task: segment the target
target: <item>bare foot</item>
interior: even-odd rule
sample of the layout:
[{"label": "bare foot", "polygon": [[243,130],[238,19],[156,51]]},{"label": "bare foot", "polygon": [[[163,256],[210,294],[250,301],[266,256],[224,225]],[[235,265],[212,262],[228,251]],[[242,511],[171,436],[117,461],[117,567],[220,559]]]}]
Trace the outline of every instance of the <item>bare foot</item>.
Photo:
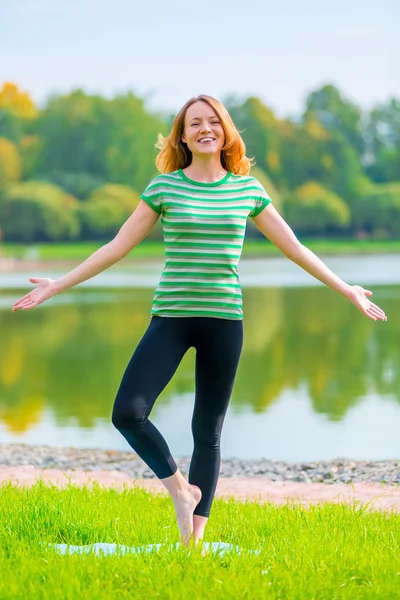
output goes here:
[{"label": "bare foot", "polygon": [[174,503],[178,525],[180,532],[182,541],[184,545],[188,545],[193,532],[193,512],[200,501],[202,494],[200,488],[194,485],[189,484],[187,490],[178,492],[175,498]]},{"label": "bare foot", "polygon": [[208,517],[197,515],[193,515],[193,534],[194,540],[196,545],[200,543],[201,544],[204,536],[204,532],[208,521]]}]

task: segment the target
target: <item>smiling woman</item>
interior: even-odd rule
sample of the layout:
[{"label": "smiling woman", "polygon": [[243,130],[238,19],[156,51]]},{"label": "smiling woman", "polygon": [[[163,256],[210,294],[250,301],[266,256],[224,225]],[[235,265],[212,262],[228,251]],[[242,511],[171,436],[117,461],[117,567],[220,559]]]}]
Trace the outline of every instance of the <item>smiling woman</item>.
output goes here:
[{"label": "smiling woman", "polygon": [[[198,159],[203,167],[209,163],[209,158],[213,156],[217,171],[230,171],[238,175],[247,175],[254,160],[247,158],[245,145],[226,108],[215,98],[203,94],[189,100],[182,108],[174,120],[169,136],[165,138],[160,134],[158,140],[157,146],[160,150],[156,163],[160,172],[165,173],[172,172],[180,168],[187,168],[189,176],[193,175],[193,169],[197,167]],[[201,171],[198,175],[206,182],[211,181],[200,168],[196,171]],[[217,173],[217,180],[221,175]]]},{"label": "smiling woman", "polygon": [[[252,161],[246,155],[245,146],[226,109],[214,98],[203,95],[188,101],[177,116],[167,139],[159,136],[157,165],[161,173],[147,187],[137,208],[112,241],[101,248],[75,269],[58,280],[31,278],[39,286],[17,302],[13,310],[33,308],[52,296],[96,275],[121,259],[145,237],[161,215],[165,247],[165,267],[154,295],[151,321],[124,374],[114,405],[112,421],[131,446],[162,482],[172,497],[183,542],[187,545],[192,538],[196,544],[202,539],[215,494],[220,468],[220,438],[242,348],[243,328],[242,293],[237,269],[242,250],[247,218],[251,217],[259,228],[285,255],[312,275],[348,299],[371,320],[386,320],[385,313],[368,299],[372,292],[345,283],[335,275],[309,250],[300,243],[290,228],[274,208],[266,191],[257,179],[248,175]],[[196,390],[192,426],[194,448],[187,481],[180,472],[162,435],[148,418],[155,402],[174,374],[184,355],[191,346],[196,350]]]}]

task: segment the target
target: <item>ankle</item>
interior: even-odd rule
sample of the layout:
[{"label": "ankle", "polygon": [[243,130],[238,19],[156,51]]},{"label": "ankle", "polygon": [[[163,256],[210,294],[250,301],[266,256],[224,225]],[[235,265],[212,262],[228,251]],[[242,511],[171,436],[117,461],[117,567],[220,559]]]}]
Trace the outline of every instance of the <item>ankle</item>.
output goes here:
[{"label": "ankle", "polygon": [[160,480],[173,498],[178,497],[187,492],[189,488],[189,484],[180,472],[179,470],[174,473],[176,474],[166,478]]}]

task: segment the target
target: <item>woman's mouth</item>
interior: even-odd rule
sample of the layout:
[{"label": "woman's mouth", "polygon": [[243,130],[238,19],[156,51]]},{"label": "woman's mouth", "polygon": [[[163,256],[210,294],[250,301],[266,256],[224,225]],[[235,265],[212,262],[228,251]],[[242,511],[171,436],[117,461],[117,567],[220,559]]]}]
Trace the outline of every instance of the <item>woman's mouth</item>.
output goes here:
[{"label": "woman's mouth", "polygon": [[198,143],[205,144],[210,143],[216,140],[214,139],[216,138],[208,137],[203,137],[205,138],[200,138],[198,141]]}]

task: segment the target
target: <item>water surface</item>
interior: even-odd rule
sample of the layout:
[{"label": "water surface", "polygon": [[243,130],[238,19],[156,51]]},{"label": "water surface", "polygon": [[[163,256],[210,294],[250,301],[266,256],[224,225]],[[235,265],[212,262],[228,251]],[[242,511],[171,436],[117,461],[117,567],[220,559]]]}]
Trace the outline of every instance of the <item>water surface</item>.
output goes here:
[{"label": "water surface", "polygon": [[[400,316],[398,310],[400,295],[398,256],[326,259],[336,273],[350,282],[374,287],[374,299],[388,314],[388,322],[371,322],[339,295],[324,287],[285,259],[248,260],[241,263],[241,278],[244,288],[245,342],[230,406],[223,431],[222,452],[224,457],[260,458],[265,457],[292,461],[336,458],[373,459],[397,458],[400,454],[400,440],[397,432],[400,415]],[[28,274],[0,274],[0,441],[67,446],[130,449],[126,442],[110,422],[113,401],[126,364],[148,325],[153,289],[157,283],[162,265],[157,262],[152,265],[116,267],[75,289],[56,297],[34,310],[12,314],[10,308],[26,287]],[[194,352],[192,348],[184,358],[175,376],[157,401],[151,418],[162,431],[176,456],[189,455],[192,450],[190,422],[194,399]]]}]

